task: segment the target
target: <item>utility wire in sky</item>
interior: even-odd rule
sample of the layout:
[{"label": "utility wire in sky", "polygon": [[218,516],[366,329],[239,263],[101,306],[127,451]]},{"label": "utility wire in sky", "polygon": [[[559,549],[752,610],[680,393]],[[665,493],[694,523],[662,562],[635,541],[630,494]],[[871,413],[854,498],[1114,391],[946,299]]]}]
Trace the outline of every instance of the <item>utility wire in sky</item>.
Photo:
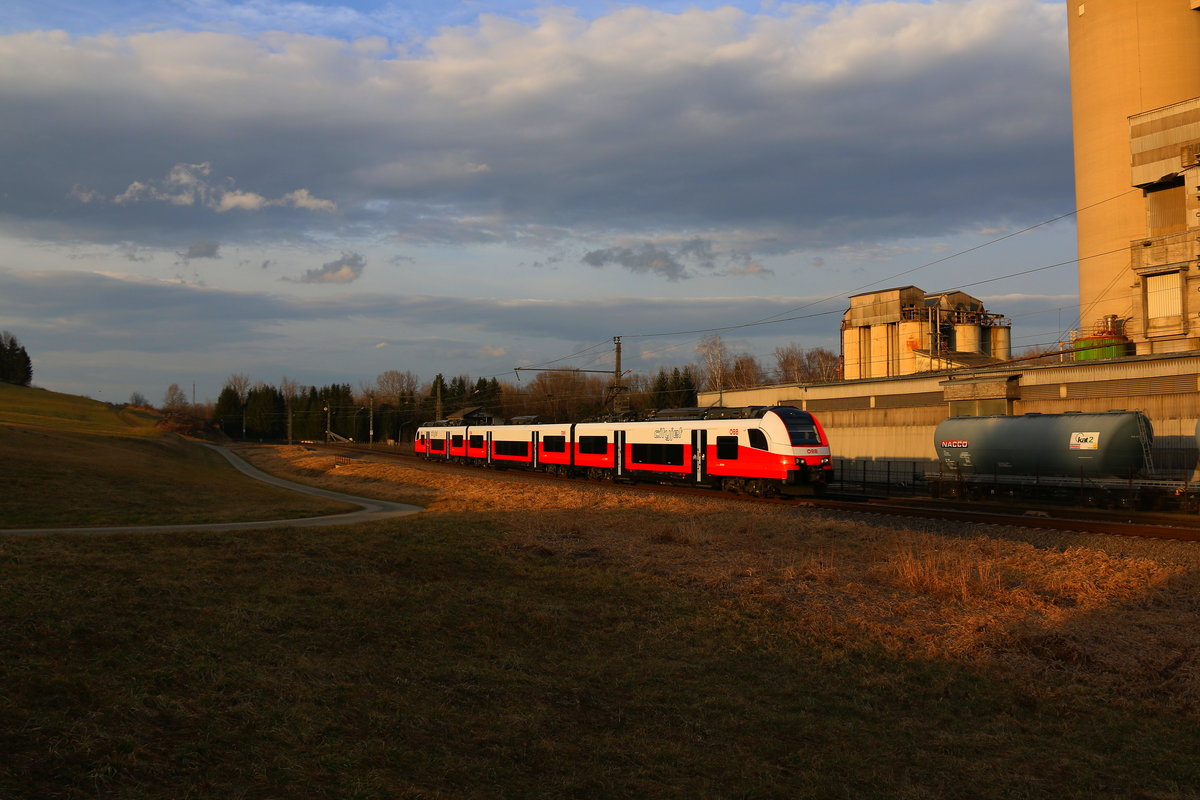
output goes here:
[{"label": "utility wire in sky", "polygon": [[[873,281],[848,291],[835,293],[794,308],[784,310],[758,320],[746,323],[688,331],[638,334],[631,335],[627,338],[643,338],[702,333],[712,333],[779,322],[790,321],[800,317],[790,317],[786,319],[774,319],[783,315],[806,309],[837,298],[855,294],[871,287],[953,259],[1078,214],[1082,211],[1120,198],[1137,189],[1131,189],[1088,206],[1040,222],[935,260]],[[964,285],[971,286],[1071,264],[1084,259],[1080,258],[1047,266]],[[1106,253],[1086,257],[1092,258]]]},{"label": "utility wire in sky", "polygon": [[[691,330],[634,334],[626,334],[623,338],[650,338],[718,333],[727,331],[843,313],[841,309],[796,316],[783,316],[817,306],[834,299],[851,296],[869,288],[951,260],[1076,215],[1083,211],[1114,201],[1134,191],[1139,191],[1135,187],[1100,201],[1042,221],[1018,230],[934,260],[872,281],[850,290],[837,292],[793,308],[783,310],[751,322]],[[1111,254],[1117,250],[1096,254],[961,285],[960,288],[985,284],[1077,263],[1089,259]],[[592,345],[570,355],[544,362],[540,366],[558,363],[591,351],[608,343],[607,341]]]}]

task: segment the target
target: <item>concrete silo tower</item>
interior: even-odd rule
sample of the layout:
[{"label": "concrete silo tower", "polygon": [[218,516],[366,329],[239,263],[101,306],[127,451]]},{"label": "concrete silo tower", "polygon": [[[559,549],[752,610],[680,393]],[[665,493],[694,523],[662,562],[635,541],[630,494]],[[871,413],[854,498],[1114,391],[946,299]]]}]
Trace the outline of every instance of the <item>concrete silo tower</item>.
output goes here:
[{"label": "concrete silo tower", "polygon": [[[1145,275],[1140,275],[1132,253],[1133,241],[1172,232],[1163,226],[1152,194],[1184,179],[1185,164],[1178,164],[1175,175],[1154,176],[1154,185],[1140,184],[1131,176],[1143,154],[1131,153],[1131,139],[1141,135],[1141,148],[1180,151],[1177,134],[1172,141],[1154,142],[1157,128],[1172,124],[1188,138],[1188,125],[1178,128],[1182,118],[1176,113],[1135,126],[1135,116],[1200,97],[1200,0],[1067,0],[1075,166],[1081,325],[1085,331],[1101,318],[1130,321],[1138,353],[1182,348],[1182,342],[1171,348],[1155,347],[1146,341],[1148,302],[1153,307],[1155,295],[1147,299]],[[1166,281],[1150,282],[1152,292]],[[1174,221],[1183,216],[1182,211],[1168,215]],[[1180,327],[1188,328],[1186,309]],[[1187,227],[1197,226],[1198,220],[1187,220]]]}]

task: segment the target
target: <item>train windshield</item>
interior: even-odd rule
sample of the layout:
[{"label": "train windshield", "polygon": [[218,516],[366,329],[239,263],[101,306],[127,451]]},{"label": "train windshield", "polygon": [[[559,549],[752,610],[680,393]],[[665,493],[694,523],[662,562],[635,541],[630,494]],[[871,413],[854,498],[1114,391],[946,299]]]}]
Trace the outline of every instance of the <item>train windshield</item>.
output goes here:
[{"label": "train windshield", "polygon": [[806,412],[795,412],[788,414],[779,414],[786,426],[790,439],[790,443],[794,446],[808,446],[820,444],[820,438],[813,418]]}]

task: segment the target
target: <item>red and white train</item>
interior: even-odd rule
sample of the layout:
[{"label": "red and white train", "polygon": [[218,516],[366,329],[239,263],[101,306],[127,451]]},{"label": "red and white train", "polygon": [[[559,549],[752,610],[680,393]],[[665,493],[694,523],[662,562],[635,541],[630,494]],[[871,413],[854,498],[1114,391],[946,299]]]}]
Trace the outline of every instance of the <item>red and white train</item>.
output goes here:
[{"label": "red and white train", "polygon": [[413,450],[424,458],[495,467],[534,469],[560,475],[604,480],[688,483],[763,496],[778,494],[820,494],[832,477],[831,451],[824,430],[811,414],[790,406],[741,408],[675,409],[659,411],[647,420],[575,423],[470,425],[446,421],[430,422],[418,429]]}]

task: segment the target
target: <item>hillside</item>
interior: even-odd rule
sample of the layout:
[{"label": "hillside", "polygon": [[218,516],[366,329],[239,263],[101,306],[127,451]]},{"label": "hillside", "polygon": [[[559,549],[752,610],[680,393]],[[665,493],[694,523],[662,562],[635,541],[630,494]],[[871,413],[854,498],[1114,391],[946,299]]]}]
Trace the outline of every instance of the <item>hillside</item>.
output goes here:
[{"label": "hillside", "polygon": [[308,516],[347,510],[346,506],[282,490],[245,478],[209,449],[162,430],[156,412],[118,408],[91,399],[0,383],[0,477],[6,488],[0,495],[0,528],[220,522]]}]

